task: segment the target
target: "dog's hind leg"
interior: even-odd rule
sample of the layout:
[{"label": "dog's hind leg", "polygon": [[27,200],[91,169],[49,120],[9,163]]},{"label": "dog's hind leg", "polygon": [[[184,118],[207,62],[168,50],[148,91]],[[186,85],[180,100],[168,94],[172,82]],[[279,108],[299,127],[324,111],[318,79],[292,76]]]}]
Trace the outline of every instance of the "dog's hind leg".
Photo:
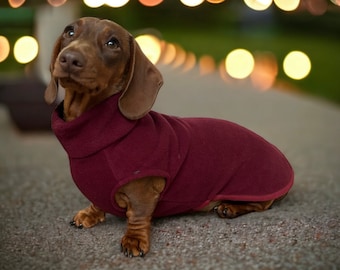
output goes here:
[{"label": "dog's hind leg", "polygon": [[278,201],[284,198],[287,195],[283,195],[277,199],[267,201],[259,202],[240,202],[228,201],[224,201],[220,204],[214,207],[214,210],[220,218],[234,218],[239,216],[245,214],[252,212],[259,212],[264,211],[268,209],[272,206],[274,202]]}]

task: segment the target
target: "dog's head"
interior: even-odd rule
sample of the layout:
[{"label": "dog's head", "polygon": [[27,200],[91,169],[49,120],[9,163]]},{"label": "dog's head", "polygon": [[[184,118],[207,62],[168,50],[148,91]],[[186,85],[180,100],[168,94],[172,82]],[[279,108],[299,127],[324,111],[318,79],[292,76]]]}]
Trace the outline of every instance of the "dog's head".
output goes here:
[{"label": "dog's head", "polygon": [[45,99],[47,103],[51,104],[56,100],[58,84],[64,87],[67,92],[69,89],[88,96],[99,97],[104,99],[117,93],[122,92],[119,102],[119,106],[120,110],[124,116],[130,119],[137,119],[144,116],[151,108],[156,98],[158,92],[163,82],[161,74],[157,69],[145,56],[132,36],[123,28],[114,22],[90,17],[84,17],[65,27],[64,31],[57,40],[53,51],[50,68],[51,74],[51,80],[45,92]]}]

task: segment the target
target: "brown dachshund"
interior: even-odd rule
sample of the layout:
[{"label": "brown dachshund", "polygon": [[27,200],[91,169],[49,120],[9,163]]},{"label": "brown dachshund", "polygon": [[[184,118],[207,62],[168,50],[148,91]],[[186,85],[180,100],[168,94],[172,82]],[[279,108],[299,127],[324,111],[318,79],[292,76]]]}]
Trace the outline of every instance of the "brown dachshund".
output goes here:
[{"label": "brown dachshund", "polygon": [[275,147],[254,133],[233,123],[223,120],[203,118],[182,118],[172,117],[150,111],[163,81],[160,72],[144,55],[132,36],[123,28],[112,21],[86,17],[82,18],[67,26],[57,41],[53,53],[51,64],[52,79],[45,92],[45,101],[50,104],[55,103],[59,83],[65,90],[65,100],[58,105],[52,116],[52,129],[69,155],[72,176],[78,187],[92,203],[89,207],[77,212],[70,225],[89,228],[105,220],[105,212],[127,217],[127,230],[121,241],[121,250],[127,256],[143,256],[150,250],[150,229],[152,217],[157,217],[197,211],[213,211],[223,218],[233,218],[250,212],[267,210],[275,201],[284,197],[293,184],[293,172],[287,160]]}]

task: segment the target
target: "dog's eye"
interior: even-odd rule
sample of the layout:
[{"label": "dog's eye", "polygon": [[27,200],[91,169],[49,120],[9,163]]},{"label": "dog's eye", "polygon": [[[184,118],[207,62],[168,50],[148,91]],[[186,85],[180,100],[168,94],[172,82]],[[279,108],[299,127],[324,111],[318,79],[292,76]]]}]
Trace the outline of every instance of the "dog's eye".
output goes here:
[{"label": "dog's eye", "polygon": [[69,26],[65,28],[64,33],[66,37],[71,38],[75,35],[74,27],[73,26]]},{"label": "dog's eye", "polygon": [[119,42],[116,38],[112,38],[108,41],[107,41],[105,45],[109,48],[114,49],[119,47],[120,46]]}]

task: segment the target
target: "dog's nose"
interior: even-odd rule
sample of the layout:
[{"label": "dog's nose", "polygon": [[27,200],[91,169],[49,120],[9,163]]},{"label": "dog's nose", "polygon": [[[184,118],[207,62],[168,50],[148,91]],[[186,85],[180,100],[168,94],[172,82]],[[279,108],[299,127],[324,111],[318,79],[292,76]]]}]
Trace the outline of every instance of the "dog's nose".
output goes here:
[{"label": "dog's nose", "polygon": [[66,51],[62,53],[59,58],[59,63],[62,69],[67,72],[77,72],[81,71],[84,67],[86,62],[85,57],[80,53],[76,51]]}]

